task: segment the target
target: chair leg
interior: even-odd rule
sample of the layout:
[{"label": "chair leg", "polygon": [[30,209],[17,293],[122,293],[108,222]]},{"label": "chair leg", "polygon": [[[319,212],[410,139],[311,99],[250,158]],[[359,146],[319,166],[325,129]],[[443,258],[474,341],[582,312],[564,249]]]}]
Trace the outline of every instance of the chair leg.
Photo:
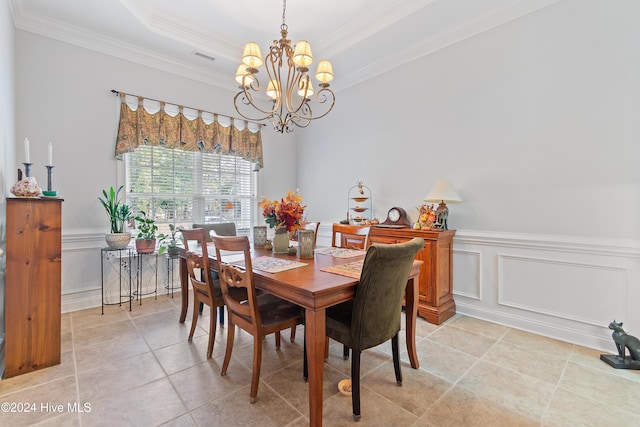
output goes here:
[{"label": "chair leg", "polygon": [[402,377],[400,361],[399,355],[398,338],[398,333],[391,340],[392,347],[392,351],[394,367],[397,385],[400,386],[402,385]]},{"label": "chair leg", "polygon": [[281,344],[281,335],[280,331],[276,331],[275,334],[275,340],[276,348],[280,348]]},{"label": "chair leg", "polygon": [[329,356],[329,337],[325,337],[325,357],[324,355],[325,360],[327,360]]},{"label": "chair leg", "polygon": [[190,331],[188,338],[188,341],[192,341],[193,336],[196,328],[198,317],[198,312],[196,311],[196,307],[198,303],[198,296],[196,292],[194,290],[193,296],[194,300],[193,311],[192,319],[192,323]]},{"label": "chair leg", "polygon": [[348,360],[349,358],[349,347],[348,347],[345,345],[343,345],[343,360]]},{"label": "chair leg", "polygon": [[226,375],[230,359],[232,353],[235,333],[235,325],[230,321],[227,328],[227,341],[225,355],[223,363],[221,370],[221,375],[224,376]]},{"label": "chair leg", "polygon": [[225,319],[224,310],[224,306],[220,306],[219,308],[218,306],[219,322],[222,328],[223,325],[224,326]]},{"label": "chair leg", "polygon": [[290,336],[290,342],[294,343],[296,335],[296,327],[292,327],[291,329]]},{"label": "chair leg", "polygon": [[306,383],[308,380],[308,365],[307,352],[306,333],[303,342],[303,378]]},{"label": "chair leg", "polygon": [[255,403],[257,395],[260,377],[261,364],[262,344],[262,337],[254,336],[254,345],[253,366],[251,386],[250,397],[250,403]]},{"label": "chair leg", "polygon": [[361,416],[360,403],[360,366],[361,352],[354,349],[352,352],[351,375],[352,387],[352,400],[353,416],[355,421],[360,421]]},{"label": "chair leg", "polygon": [[212,304],[210,307],[210,324],[209,337],[207,353],[207,358],[211,358],[213,350],[214,344],[214,340],[216,329],[216,317],[215,308]]}]

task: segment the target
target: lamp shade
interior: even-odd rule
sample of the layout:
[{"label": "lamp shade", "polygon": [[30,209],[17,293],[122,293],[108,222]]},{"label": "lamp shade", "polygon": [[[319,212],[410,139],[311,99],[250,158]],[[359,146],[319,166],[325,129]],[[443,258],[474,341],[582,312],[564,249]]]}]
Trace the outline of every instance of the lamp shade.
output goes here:
[{"label": "lamp shade", "polygon": [[253,83],[254,79],[253,75],[247,71],[247,66],[243,64],[242,64],[237,68],[236,75],[236,81],[242,86],[244,81],[245,85],[246,86],[250,85]]},{"label": "lamp shade", "polygon": [[[304,79],[300,80],[299,85],[298,95],[302,97],[310,98],[313,94],[314,92],[312,83],[310,79]],[[309,84],[308,90],[307,87],[307,81]]]},{"label": "lamp shade", "polygon": [[453,186],[448,180],[440,179],[435,184],[429,193],[425,197],[424,201],[431,202],[439,202],[443,201],[446,203],[450,203],[461,202],[462,200],[456,191]]},{"label": "lamp shade", "polygon": [[301,39],[295,46],[293,57],[293,62],[297,65],[301,67],[307,67],[313,62],[313,58],[310,45],[307,41]]},{"label": "lamp shade", "polygon": [[260,49],[257,43],[253,42],[249,42],[245,45],[242,62],[249,67],[255,68],[260,67],[263,63],[262,55],[261,54]]},{"label": "lamp shade", "polygon": [[327,83],[332,80],[334,76],[333,74],[332,65],[330,61],[326,60],[321,60],[318,65],[316,75],[316,79],[323,83]]}]

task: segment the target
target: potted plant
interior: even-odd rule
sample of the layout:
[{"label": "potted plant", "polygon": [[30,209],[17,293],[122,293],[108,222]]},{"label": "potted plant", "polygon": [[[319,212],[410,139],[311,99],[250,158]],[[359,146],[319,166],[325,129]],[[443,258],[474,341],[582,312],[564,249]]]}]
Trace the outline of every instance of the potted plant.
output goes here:
[{"label": "potted plant", "polygon": [[158,253],[161,254],[166,253],[171,256],[175,256],[178,255],[178,241],[181,237],[181,233],[177,230],[174,224],[169,224],[170,234],[162,234],[158,236],[159,245],[159,249]]},{"label": "potted plant", "polygon": [[105,209],[110,219],[110,233],[106,234],[106,241],[108,246],[112,249],[123,249],[127,247],[131,239],[131,233],[124,230],[125,224],[131,219],[132,213],[130,206],[121,202],[120,197],[120,193],[124,186],[120,186],[116,191],[112,185],[107,193],[106,189],[102,191],[104,197],[99,197],[99,200]]},{"label": "potted plant", "polygon": [[134,226],[138,231],[136,238],[136,249],[138,253],[151,253],[155,251],[157,239],[157,234],[158,229],[154,219],[150,218],[145,211],[140,211],[140,214],[134,218]]}]

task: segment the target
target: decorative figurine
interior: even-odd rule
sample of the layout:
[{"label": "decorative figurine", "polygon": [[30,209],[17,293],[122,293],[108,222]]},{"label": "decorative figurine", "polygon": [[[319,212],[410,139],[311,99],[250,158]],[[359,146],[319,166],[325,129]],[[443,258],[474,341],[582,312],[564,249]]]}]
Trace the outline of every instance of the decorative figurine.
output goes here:
[{"label": "decorative figurine", "polygon": [[[613,330],[612,337],[618,351],[618,355],[609,355],[601,354],[600,359],[617,369],[629,369],[640,370],[640,340],[634,336],[627,334],[622,327],[623,323],[622,322],[618,323],[615,320],[609,324],[609,329]],[[626,350],[629,351],[630,356],[626,356]]]}]

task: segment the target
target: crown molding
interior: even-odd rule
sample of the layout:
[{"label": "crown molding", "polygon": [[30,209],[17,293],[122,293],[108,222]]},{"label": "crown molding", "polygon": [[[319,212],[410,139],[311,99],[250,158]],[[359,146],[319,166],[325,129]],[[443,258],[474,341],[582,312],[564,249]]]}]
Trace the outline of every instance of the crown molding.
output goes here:
[{"label": "crown molding", "polygon": [[[188,63],[99,34],[47,17],[27,11],[20,0],[8,0],[9,8],[16,28],[43,36],[188,78],[235,92],[237,88],[233,80],[227,76],[207,68]],[[442,49],[558,2],[560,0],[522,0],[514,4],[508,4],[443,31],[436,35],[394,51],[387,56],[342,76],[331,84],[336,92],[355,85]],[[369,35],[381,30],[425,5],[424,0],[392,0],[371,11],[317,43],[319,49],[329,53],[334,52],[329,57],[363,40]],[[140,19],[150,30],[182,42],[214,56],[235,60],[238,50],[232,43],[196,30],[170,16],[157,14],[148,19]],[[213,38],[219,42],[218,46],[227,46],[213,53],[209,47]]]},{"label": "crown molding", "polygon": [[355,85],[413,61],[459,42],[487,31],[558,2],[560,0],[524,0],[517,4],[503,6],[485,14],[467,20],[456,26],[441,32],[432,37],[418,42],[398,50],[387,56],[364,66],[353,72],[343,76],[333,85],[336,91],[342,90]]},{"label": "crown molding", "polygon": [[16,28],[56,40],[149,67],[198,81],[235,92],[237,88],[227,75],[223,75],[208,68],[185,63],[168,56],[164,55],[118,40],[99,34],[47,17],[32,13],[26,13],[20,4],[19,0],[9,0],[15,7],[12,11]]}]

